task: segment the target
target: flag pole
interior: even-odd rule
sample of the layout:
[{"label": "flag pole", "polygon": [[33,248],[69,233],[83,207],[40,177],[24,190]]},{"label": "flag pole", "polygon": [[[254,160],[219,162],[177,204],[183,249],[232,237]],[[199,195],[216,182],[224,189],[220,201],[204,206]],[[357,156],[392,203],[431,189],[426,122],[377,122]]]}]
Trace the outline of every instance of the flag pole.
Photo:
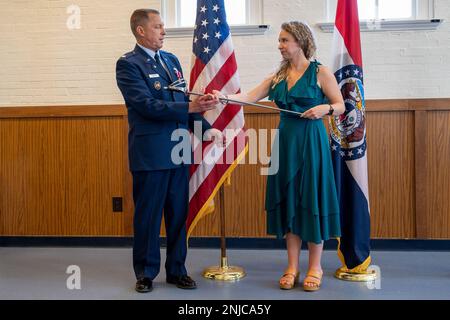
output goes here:
[{"label": "flag pole", "polygon": [[214,266],[206,268],[203,272],[203,277],[210,279],[224,281],[235,281],[243,278],[246,274],[243,268],[235,266],[229,266],[228,264],[226,252],[225,225],[225,216],[224,193],[224,186],[223,183],[219,190],[220,200],[219,198],[220,212],[220,219],[221,241],[221,258],[219,266]]}]

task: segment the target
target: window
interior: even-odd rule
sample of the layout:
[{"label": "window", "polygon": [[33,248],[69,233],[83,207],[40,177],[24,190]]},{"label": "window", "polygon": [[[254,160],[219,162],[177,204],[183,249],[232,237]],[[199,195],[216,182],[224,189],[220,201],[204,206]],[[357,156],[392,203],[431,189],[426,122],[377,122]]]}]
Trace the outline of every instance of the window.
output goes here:
[{"label": "window", "polygon": [[[441,24],[443,20],[434,18],[434,0],[357,0],[361,31],[381,31],[404,30],[431,30],[435,29]],[[334,27],[334,21],[336,10],[337,0],[325,0],[327,4],[327,20],[330,22],[318,23],[319,27],[325,32],[332,32]]]},{"label": "window", "polygon": [[[263,24],[262,18],[263,16],[263,5],[262,0],[224,0],[227,17],[227,21],[230,26],[231,31],[233,35],[254,35],[263,34],[268,30],[269,26]],[[160,11],[165,22],[167,37],[192,37],[193,29],[195,23],[197,0],[161,0],[162,7]]]},{"label": "window", "polygon": [[381,19],[409,19],[413,18],[413,4],[414,0],[398,0],[394,1],[390,0],[366,0],[364,1],[358,1],[359,12],[359,16],[361,20]]},{"label": "window", "polygon": [[[407,19],[411,20],[424,19],[431,19],[433,16],[433,0],[358,0],[358,4],[359,20],[400,20]],[[336,9],[337,0],[328,0],[328,20],[333,22]]]},{"label": "window", "polygon": [[[262,0],[224,0],[227,16],[227,21],[229,25],[257,25],[262,23]],[[196,10],[197,0],[162,0],[162,13],[165,20],[165,23],[168,28],[185,27],[194,27],[196,16]]]}]

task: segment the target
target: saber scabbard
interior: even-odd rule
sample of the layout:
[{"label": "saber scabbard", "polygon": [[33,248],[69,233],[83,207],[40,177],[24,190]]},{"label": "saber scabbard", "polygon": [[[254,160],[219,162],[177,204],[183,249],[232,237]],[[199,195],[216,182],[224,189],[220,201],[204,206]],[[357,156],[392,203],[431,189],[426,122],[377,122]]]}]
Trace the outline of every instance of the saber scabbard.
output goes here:
[{"label": "saber scabbard", "polygon": [[[290,110],[282,109],[256,103],[253,103],[236,100],[232,99],[224,98],[219,98],[220,102],[225,105],[231,103],[246,106],[253,106],[261,108],[269,109],[274,110],[280,112],[284,112],[299,115],[301,118],[303,114],[299,112]],[[187,95],[204,96],[205,94],[195,92],[191,91],[188,90],[187,87],[180,87],[176,85],[173,84],[163,88],[169,90],[173,91],[182,92]]]}]

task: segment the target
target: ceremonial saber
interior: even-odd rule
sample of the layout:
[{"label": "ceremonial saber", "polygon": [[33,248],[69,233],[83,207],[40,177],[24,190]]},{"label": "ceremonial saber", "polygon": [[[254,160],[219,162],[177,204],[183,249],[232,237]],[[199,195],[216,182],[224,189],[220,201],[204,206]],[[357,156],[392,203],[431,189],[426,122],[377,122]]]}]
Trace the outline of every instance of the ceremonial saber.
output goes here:
[{"label": "ceremonial saber", "polygon": [[[225,105],[231,102],[236,104],[243,105],[255,106],[256,107],[274,110],[280,112],[285,112],[298,115],[301,117],[303,116],[303,113],[298,112],[290,110],[281,109],[264,105],[255,103],[245,102],[242,101],[225,98],[219,98],[220,102]],[[187,95],[204,96],[205,94],[188,91],[186,87],[179,87],[176,85],[169,85],[168,87],[164,87],[164,89],[174,91],[181,92]]]}]

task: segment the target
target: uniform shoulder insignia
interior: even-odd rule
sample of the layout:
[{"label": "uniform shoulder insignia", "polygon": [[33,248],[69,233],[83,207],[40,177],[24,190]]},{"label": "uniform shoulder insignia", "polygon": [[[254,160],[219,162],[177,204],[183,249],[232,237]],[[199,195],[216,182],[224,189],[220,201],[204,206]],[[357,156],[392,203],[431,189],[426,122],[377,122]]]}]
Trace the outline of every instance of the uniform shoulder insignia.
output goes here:
[{"label": "uniform shoulder insignia", "polygon": [[169,52],[163,50],[159,50],[160,54],[164,56],[170,56],[173,55]]},{"label": "uniform shoulder insignia", "polygon": [[169,52],[164,52],[164,56],[166,61],[168,60],[173,63],[177,63],[179,62],[177,57],[173,54]]},{"label": "uniform shoulder insignia", "polygon": [[131,52],[129,52],[121,56],[121,58],[125,59],[130,57],[134,55],[136,53],[133,51]]}]

